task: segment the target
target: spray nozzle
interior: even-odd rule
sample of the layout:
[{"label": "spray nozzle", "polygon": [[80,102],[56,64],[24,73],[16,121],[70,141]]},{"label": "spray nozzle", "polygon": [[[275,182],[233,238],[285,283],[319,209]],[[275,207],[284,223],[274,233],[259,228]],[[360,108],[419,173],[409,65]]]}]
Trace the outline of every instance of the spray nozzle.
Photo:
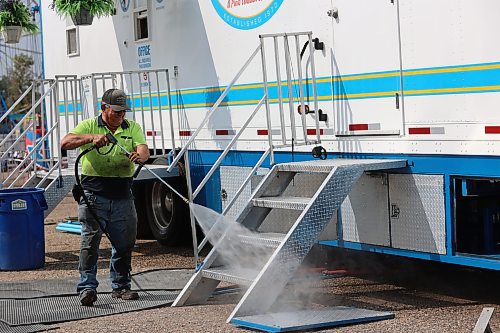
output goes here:
[{"label": "spray nozzle", "polygon": [[108,132],[106,135],[106,137],[111,144],[117,144],[118,142],[116,138],[110,133]]}]

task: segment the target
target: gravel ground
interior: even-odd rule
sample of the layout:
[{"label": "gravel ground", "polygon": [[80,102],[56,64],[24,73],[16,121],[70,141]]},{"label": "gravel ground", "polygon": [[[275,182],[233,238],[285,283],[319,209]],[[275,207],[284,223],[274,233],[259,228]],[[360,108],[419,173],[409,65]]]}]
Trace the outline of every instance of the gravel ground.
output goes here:
[{"label": "gravel ground", "polygon": [[[500,274],[467,269],[458,269],[447,266],[395,258],[387,258],[377,255],[331,250],[327,254],[314,250],[308,261],[329,269],[348,268],[348,275],[322,280],[314,279],[291,286],[281,303],[297,308],[317,308],[336,305],[353,306],[375,310],[395,312],[395,319],[325,330],[321,332],[471,332],[483,308],[489,306],[495,307],[496,311],[490,323],[493,332],[500,332]],[[238,298],[239,294],[226,294],[211,298],[206,305],[172,308],[168,307],[57,324],[60,328],[53,332],[176,332],[246,332],[225,322]],[[46,266],[38,270],[17,272],[0,272],[0,282],[54,278],[77,277],[79,235],[59,232],[55,230],[56,223],[76,214],[76,205],[69,196],[49,215],[45,222],[46,252]],[[193,268],[192,250],[188,248],[174,248],[164,247],[153,241],[139,240],[133,254],[133,273],[160,268]],[[101,256],[98,275],[107,275],[110,253],[110,244],[105,240],[101,246]]]}]

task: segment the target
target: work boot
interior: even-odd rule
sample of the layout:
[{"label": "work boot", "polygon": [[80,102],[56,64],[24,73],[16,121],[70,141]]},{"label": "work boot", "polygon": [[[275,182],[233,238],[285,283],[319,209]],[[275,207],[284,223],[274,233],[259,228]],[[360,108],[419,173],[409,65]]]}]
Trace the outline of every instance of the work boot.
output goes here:
[{"label": "work boot", "polygon": [[82,306],[93,306],[93,304],[97,299],[97,292],[93,289],[86,289],[82,291],[79,296],[80,297],[80,301]]},{"label": "work boot", "polygon": [[111,294],[112,298],[117,298],[125,300],[135,300],[139,298],[139,297],[138,293],[127,288],[122,288],[124,289],[114,289]]}]

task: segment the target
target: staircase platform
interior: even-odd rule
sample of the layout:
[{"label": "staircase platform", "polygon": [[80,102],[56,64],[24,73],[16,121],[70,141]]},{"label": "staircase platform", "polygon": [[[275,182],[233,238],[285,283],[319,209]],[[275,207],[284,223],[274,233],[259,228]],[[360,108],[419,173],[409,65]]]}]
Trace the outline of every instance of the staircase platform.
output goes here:
[{"label": "staircase platform", "polygon": [[333,168],[345,166],[345,167],[354,166],[362,166],[363,170],[368,171],[394,169],[406,167],[407,163],[407,160],[389,159],[347,159],[339,158],[337,159],[315,160],[300,162],[295,162],[279,164],[277,166],[279,171],[301,172],[318,173],[329,173]]},{"label": "staircase platform", "polygon": [[331,308],[312,310],[302,310],[290,312],[272,313],[268,314],[239,317],[235,317],[230,321],[233,325],[261,331],[268,332],[288,332],[302,330],[309,330],[363,323],[394,318],[394,314],[390,312],[385,312],[349,307],[337,306]]}]

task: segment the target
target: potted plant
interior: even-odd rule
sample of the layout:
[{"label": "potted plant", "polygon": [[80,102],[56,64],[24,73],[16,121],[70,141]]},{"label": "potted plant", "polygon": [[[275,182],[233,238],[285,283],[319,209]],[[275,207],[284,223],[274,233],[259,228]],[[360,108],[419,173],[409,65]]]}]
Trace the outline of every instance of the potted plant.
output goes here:
[{"label": "potted plant", "polygon": [[6,44],[7,43],[18,43],[20,39],[22,32],[33,33],[38,31],[38,27],[33,21],[29,8],[20,0],[0,0],[0,32]]},{"label": "potted plant", "polygon": [[54,0],[52,3],[51,8],[55,10],[60,16],[66,16],[71,17],[75,25],[88,25],[92,24],[93,18],[95,16],[99,17],[106,16],[110,16],[115,14],[115,7],[114,0]]}]

